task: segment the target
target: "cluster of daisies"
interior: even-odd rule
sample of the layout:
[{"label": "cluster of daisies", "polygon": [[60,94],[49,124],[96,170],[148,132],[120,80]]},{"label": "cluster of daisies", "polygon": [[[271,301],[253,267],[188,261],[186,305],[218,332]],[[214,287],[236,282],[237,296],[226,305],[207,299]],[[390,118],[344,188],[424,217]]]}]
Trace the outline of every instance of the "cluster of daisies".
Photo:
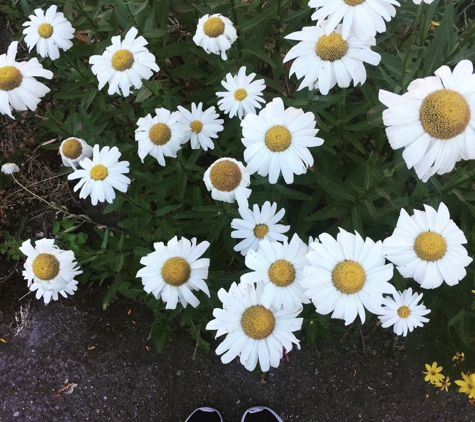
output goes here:
[{"label": "cluster of daisies", "polygon": [[[298,318],[305,304],[313,303],[317,312],[351,323],[358,317],[364,323],[367,311],[379,316],[383,327],[393,327],[395,333],[404,336],[429,320],[424,316],[430,312],[421,302],[422,296],[409,289],[399,293],[391,283],[394,264],[403,277],[414,279],[423,289],[434,289],[442,284],[455,285],[467,274],[465,268],[472,260],[463,246],[468,240],[450,217],[448,208],[442,202],[437,210],[427,205],[411,215],[402,209],[394,233],[383,241],[375,241],[341,229],[335,238],[325,232],[306,244],[296,234],[290,239],[285,235],[291,227],[280,224],[285,212],[269,202],[249,206],[251,175],[257,173],[275,184],[281,176],[287,185],[293,183],[295,175],[304,174],[315,162],[310,148],[322,145],[313,113],[285,105],[278,97],[266,104],[263,98],[266,83],[242,66],[236,75],[227,74],[221,84],[226,91],[217,92],[219,111],[241,120],[244,165],[234,157],[220,157],[205,171],[203,180],[213,199],[237,204],[240,217],[232,221],[232,237],[240,240],[234,248],[245,257],[245,265],[250,270],[228,289],[221,288],[217,294],[224,307],[213,310],[214,318],[206,327],[226,337],[216,350],[225,364],[237,357],[251,371],[259,364],[263,371],[278,366],[282,355],[300,342],[293,333],[302,327],[302,318]],[[452,71],[444,65],[433,76],[413,81],[402,96],[380,90],[380,101],[389,108],[382,114],[392,148],[406,147],[402,156],[424,182],[435,173],[442,174],[452,170],[458,160],[475,158],[475,147],[468,141],[474,138],[475,77],[472,63],[464,59]],[[370,48],[376,44],[375,36],[395,14],[396,0],[310,0],[309,6],[317,9],[312,17],[316,25],[288,35],[287,39],[299,41],[285,56],[284,62],[294,60],[289,72],[302,79],[299,88],[318,89],[324,96],[336,85],[343,88],[366,82],[365,62],[376,66],[382,57]],[[155,242],[153,251],[140,260],[142,267],[136,274],[142,281],[145,291],[165,303],[167,309],[199,305],[198,291],[210,296],[207,284],[210,260],[202,257],[210,246],[208,242],[175,237],[168,242]],[[192,149],[212,150],[224,123],[215,108],[193,103],[190,110],[180,106],[176,111],[159,108],[137,121],[135,138],[142,163],[149,154],[162,166],[166,165],[165,157],[174,158],[188,140]],[[114,200],[115,190],[125,193],[131,181],[125,174],[129,173],[129,162],[120,160],[121,154],[117,147],[89,146],[85,140],[73,137],[64,140],[59,147],[63,164],[73,168],[67,179],[79,181],[74,188],[82,199],[90,196],[93,205]],[[130,95],[131,87],[138,89],[159,70],[154,55],[146,48],[147,42],[133,26],[124,36],[114,36],[103,54],[90,57],[91,70],[97,77],[100,90],[108,84],[108,94]],[[58,249],[52,240],[42,239],[34,247],[27,240],[20,249],[27,257],[23,274],[32,290],[46,302],[76,291],[76,276],[81,274],[72,252]],[[51,79],[53,75],[34,59],[20,63],[15,61],[17,46],[15,41],[0,59],[0,111],[11,116],[12,110],[34,109],[49,89],[34,78],[39,76]],[[60,50],[71,48],[75,29],[53,5],[45,13],[38,8],[25,25],[25,40],[31,50],[35,46],[40,56],[58,59]],[[219,14],[202,16],[193,40],[208,53],[219,54],[224,61],[237,35],[231,20]],[[11,173],[19,169],[8,163],[3,171]]]},{"label": "cluster of daisies", "polygon": [[[245,256],[245,265],[250,270],[228,289],[221,288],[217,294],[224,307],[213,310],[214,319],[207,324],[207,330],[217,330],[217,337],[226,334],[226,338],[215,351],[222,356],[223,363],[227,363],[238,357],[247,370],[252,370],[259,364],[263,372],[278,365],[284,353],[300,343],[293,333],[301,328],[303,318],[298,318],[305,304],[312,302],[317,312],[341,319],[348,325],[358,317],[364,323],[367,311],[379,316],[383,328],[392,326],[395,333],[404,336],[429,320],[425,317],[430,311],[420,302],[423,294],[413,293],[412,287],[399,293],[390,282],[393,275],[393,263],[403,277],[414,279],[424,289],[435,289],[445,282],[451,286],[457,284],[466,274],[465,268],[472,260],[463,246],[467,239],[450,217],[447,207],[442,202],[437,210],[426,205],[424,211],[415,210],[412,217],[403,209],[393,234],[382,242],[364,238],[341,229],[335,238],[325,233],[305,244],[296,234],[289,240],[285,234],[290,227],[279,224],[285,210],[277,210],[277,204],[265,202],[261,209],[255,204],[252,210],[239,208],[242,219],[232,220],[233,237],[243,240],[234,247]],[[200,291],[210,296],[207,284],[210,260],[202,257],[210,243],[174,237],[168,243],[158,242],[154,244],[154,251],[140,259],[142,266],[136,276],[142,279],[145,291],[166,303],[166,309],[175,309],[180,302],[182,306],[198,306],[200,302],[194,292]],[[62,294],[72,294],[76,288],[75,276],[82,272],[77,268],[72,251],[60,251],[51,240],[38,240],[34,249],[29,240],[23,243],[21,250],[27,257],[24,274],[32,290],[37,290],[37,298],[43,296],[46,303]]]}]

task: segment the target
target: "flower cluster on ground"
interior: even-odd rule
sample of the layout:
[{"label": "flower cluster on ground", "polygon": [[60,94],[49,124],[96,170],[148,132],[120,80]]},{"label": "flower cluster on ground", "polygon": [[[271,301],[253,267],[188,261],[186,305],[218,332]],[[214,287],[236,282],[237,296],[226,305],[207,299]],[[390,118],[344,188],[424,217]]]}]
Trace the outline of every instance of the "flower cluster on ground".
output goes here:
[{"label": "flower cluster on ground", "polygon": [[[224,364],[237,359],[249,370],[279,367],[282,357],[299,345],[299,331],[311,329],[305,318],[316,312],[321,326],[370,321],[405,337],[440,314],[439,291],[452,298],[470,290],[467,274],[472,264],[475,168],[469,160],[475,159],[475,75],[472,62],[462,54],[442,56],[434,46],[445,41],[448,51],[469,51],[474,25],[468,22],[459,39],[458,50],[437,32],[429,34],[429,17],[446,16],[441,24],[451,28],[455,6],[401,5],[396,0],[350,1],[309,0],[308,5],[262,5],[257,13],[247,2],[209,7],[204,3],[191,12],[170,5],[162,18],[153,5],[102,8],[110,23],[82,8],[52,6],[29,13],[22,35],[29,54],[41,56],[17,61],[18,41],[13,41],[0,59],[0,112],[14,119],[29,109],[42,118],[46,133],[54,135],[66,180],[73,181],[72,189],[91,206],[119,216],[117,225],[82,219],[77,229],[85,222],[92,225],[87,253],[70,251],[59,228],[54,239],[26,240],[20,249],[26,257],[24,276],[30,289],[46,303],[74,293],[85,276],[112,283],[108,301],[118,293],[145,300],[157,319],[152,335],[165,339],[174,317],[180,314],[197,340],[206,345],[203,333],[216,331],[216,337],[226,336],[216,350]],[[436,362],[426,366],[425,380],[446,391],[451,383]],[[389,36],[399,12],[412,24],[399,47]],[[452,326],[464,318],[474,304],[468,301],[462,307],[457,303],[446,312]],[[471,398],[475,398],[475,377],[462,372],[462,380],[453,381]],[[18,164],[6,162],[1,171],[17,182]],[[404,45],[404,59],[389,54]],[[419,47],[427,49],[427,58],[413,46],[420,34]],[[79,221],[77,215],[65,210],[67,219]],[[84,15],[77,29],[73,16]],[[69,105],[54,107],[63,100],[75,101]],[[434,308],[424,306],[426,296]]]}]

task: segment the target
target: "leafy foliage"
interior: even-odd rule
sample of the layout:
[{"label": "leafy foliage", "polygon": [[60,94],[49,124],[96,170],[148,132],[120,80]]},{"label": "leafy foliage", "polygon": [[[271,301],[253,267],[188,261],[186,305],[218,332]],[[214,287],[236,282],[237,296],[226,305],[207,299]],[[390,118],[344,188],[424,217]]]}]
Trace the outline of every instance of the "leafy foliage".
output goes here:
[{"label": "leafy foliage", "polygon": [[[393,151],[388,144],[382,121],[383,106],[378,99],[379,88],[402,94],[413,79],[429,76],[443,64],[452,66],[462,59],[474,60],[475,23],[468,17],[464,2],[436,0],[430,5],[403,2],[395,18],[387,25],[387,32],[379,35],[375,49],[383,57],[379,67],[367,66],[368,78],[364,85],[345,89],[334,88],[327,97],[306,89],[298,92],[296,77],[289,77],[289,67],[282,62],[286,52],[294,44],[283,37],[312,23],[306,0],[278,0],[267,2],[259,0],[221,2],[217,1],[57,0],[57,4],[77,30],[74,46],[55,61],[41,59],[42,65],[55,73],[50,93],[40,105],[37,117],[30,115],[38,124],[38,141],[54,138],[80,137],[92,145],[117,146],[130,165],[133,180],[127,192],[105,207],[100,223],[93,226],[68,220],[56,223],[54,230],[63,246],[74,251],[84,273],[81,278],[110,284],[103,301],[104,308],[119,294],[145,302],[155,315],[155,322],[151,328],[156,348],[161,350],[167,337],[173,332],[176,320],[187,328],[199,347],[210,347],[203,335],[213,308],[220,306],[216,291],[239,279],[245,268],[243,257],[234,251],[230,225],[232,219],[238,217],[237,205],[213,201],[203,182],[204,171],[218,158],[229,156],[241,160],[244,152],[239,121],[225,116],[224,128],[212,151],[192,150],[187,145],[163,168],[149,155],[140,163],[134,135],[137,120],[161,106],[174,111],[179,104],[188,107],[193,102],[202,102],[208,107],[217,103],[216,92],[222,90],[221,83],[228,71],[235,74],[242,65],[266,81],[265,101],[280,96],[286,105],[313,112],[324,144],[312,151],[316,164],[305,175],[297,176],[292,186],[270,185],[265,178],[253,175],[250,203],[276,202],[286,210],[285,223],[303,239],[326,232],[335,235],[339,227],[379,240],[391,235],[402,207],[410,213],[426,204],[436,207],[442,201],[450,208],[451,216],[466,234],[470,256],[475,250],[475,163],[461,161],[453,172],[422,183],[406,166],[399,151]],[[141,267],[139,259],[151,251],[154,242],[167,241],[176,235],[210,241],[211,273],[208,282],[212,298],[198,292],[199,307],[166,311],[163,303],[146,294],[135,275]],[[98,83],[88,64],[90,55],[101,54],[112,38],[133,26],[149,41],[148,47],[157,59],[160,71],[129,97],[109,96],[105,89],[98,91]],[[473,269],[469,267],[469,275],[457,285],[425,292],[425,301],[439,335],[443,337],[455,331],[464,344],[469,346],[474,324],[475,304],[469,293],[474,284]],[[205,13],[220,13],[232,20],[238,31],[238,38],[224,63],[218,55],[207,54],[191,40],[198,20]],[[332,342],[329,317],[317,315],[311,305],[305,307],[304,338],[311,342],[320,336]],[[29,13],[45,4],[20,0],[21,10],[13,1],[0,7],[19,27]],[[393,282],[398,289],[407,288],[412,281],[404,279],[395,271]],[[108,223],[109,216],[115,216],[118,224]],[[12,38],[22,40],[21,30]]]}]

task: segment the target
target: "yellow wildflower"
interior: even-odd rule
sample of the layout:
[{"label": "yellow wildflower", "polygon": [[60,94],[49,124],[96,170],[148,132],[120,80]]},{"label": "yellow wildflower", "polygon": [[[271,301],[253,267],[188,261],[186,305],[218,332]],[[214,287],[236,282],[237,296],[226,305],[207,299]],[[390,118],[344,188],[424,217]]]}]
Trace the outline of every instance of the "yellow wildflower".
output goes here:
[{"label": "yellow wildflower", "polygon": [[468,395],[470,399],[474,399],[475,397],[475,375],[473,374],[465,374],[462,372],[461,374],[463,378],[463,380],[456,380],[455,383],[460,386],[459,392],[464,393]]},{"label": "yellow wildflower", "polygon": [[443,367],[439,367],[437,366],[437,362],[433,362],[432,366],[428,364],[425,364],[426,370],[427,368],[427,372],[423,372],[423,374],[426,374],[425,381],[427,381],[431,383],[431,384],[435,384],[445,378],[444,374],[439,373],[442,371]]}]

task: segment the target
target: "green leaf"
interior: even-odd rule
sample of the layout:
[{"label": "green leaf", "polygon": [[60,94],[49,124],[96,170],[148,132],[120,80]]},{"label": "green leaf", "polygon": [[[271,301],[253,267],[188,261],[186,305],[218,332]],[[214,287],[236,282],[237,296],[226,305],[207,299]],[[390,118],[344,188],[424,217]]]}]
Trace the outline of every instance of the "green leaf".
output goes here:
[{"label": "green leaf", "polygon": [[281,193],[287,198],[292,199],[305,200],[310,200],[314,199],[310,196],[304,193],[286,187],[278,183],[277,183],[273,185],[270,185],[277,191]]},{"label": "green leaf", "polygon": [[268,63],[271,66],[275,68],[276,66],[273,60],[263,51],[253,46],[249,45],[245,46],[247,47],[241,49],[242,53],[248,53],[257,57]]},{"label": "green leaf", "polygon": [[339,208],[329,205],[320,210],[315,213],[308,216],[304,218],[304,221],[309,222],[326,220],[332,218],[340,218],[348,214],[348,208]]},{"label": "green leaf", "polygon": [[117,292],[119,288],[123,281],[120,274],[116,274],[115,280],[104,295],[102,305],[103,310],[106,310],[108,306],[113,299],[117,299]]},{"label": "green leaf", "polygon": [[423,74],[428,76],[433,74],[434,71],[444,63],[443,52],[444,47],[448,42],[451,35],[453,24],[453,19],[454,9],[453,2],[450,1],[446,3],[446,8],[445,13],[440,25],[437,29],[437,31],[429,47],[426,51]]},{"label": "green leaf", "polygon": [[356,201],[356,196],[350,192],[348,187],[343,186],[323,176],[319,171],[315,169],[314,172],[318,182],[325,192],[334,197],[338,199],[342,199],[354,202]]}]

